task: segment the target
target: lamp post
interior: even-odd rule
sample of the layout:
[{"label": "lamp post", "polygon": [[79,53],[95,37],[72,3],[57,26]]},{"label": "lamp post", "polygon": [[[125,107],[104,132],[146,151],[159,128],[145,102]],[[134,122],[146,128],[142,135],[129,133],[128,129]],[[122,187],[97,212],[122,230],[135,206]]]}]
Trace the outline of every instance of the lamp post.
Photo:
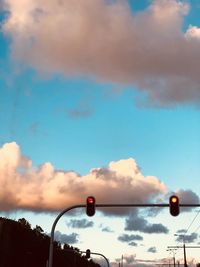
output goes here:
[{"label": "lamp post", "polygon": [[187,267],[187,263],[186,254],[185,241],[184,237],[186,236],[184,235],[173,234],[175,235],[173,236],[178,236],[182,237],[183,246],[184,258],[184,267]]}]

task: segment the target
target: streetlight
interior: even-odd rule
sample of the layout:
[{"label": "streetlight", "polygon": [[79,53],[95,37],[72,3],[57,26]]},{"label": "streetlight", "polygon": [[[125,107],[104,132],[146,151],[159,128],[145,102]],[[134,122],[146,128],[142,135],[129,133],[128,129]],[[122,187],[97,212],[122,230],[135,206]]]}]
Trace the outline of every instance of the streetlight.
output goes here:
[{"label": "streetlight", "polygon": [[182,239],[183,244],[184,258],[184,267],[187,267],[186,252],[185,243],[185,238],[184,240],[185,235],[182,235],[174,234],[174,236],[180,236]]}]

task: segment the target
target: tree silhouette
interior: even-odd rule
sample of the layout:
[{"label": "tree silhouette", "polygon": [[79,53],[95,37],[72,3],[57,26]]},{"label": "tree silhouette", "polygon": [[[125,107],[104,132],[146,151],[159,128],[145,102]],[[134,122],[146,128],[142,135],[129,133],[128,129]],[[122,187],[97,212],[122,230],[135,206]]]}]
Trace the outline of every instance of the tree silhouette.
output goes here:
[{"label": "tree silhouette", "polygon": [[[38,225],[33,229],[31,229],[31,225],[24,217],[16,221],[5,218],[0,217],[0,267],[36,267],[45,267],[48,259],[49,251],[50,237],[44,233],[43,229]],[[56,241],[54,243],[54,258],[53,267],[100,267],[100,265],[91,260],[86,259],[80,252],[78,248],[74,248],[68,244],[61,246],[60,242]]]}]

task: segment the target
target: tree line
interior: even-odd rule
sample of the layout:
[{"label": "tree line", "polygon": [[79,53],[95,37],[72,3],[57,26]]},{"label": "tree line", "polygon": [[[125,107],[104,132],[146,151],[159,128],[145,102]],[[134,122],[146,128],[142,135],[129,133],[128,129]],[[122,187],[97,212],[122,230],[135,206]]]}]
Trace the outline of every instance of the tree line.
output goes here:
[{"label": "tree line", "polygon": [[[0,267],[46,267],[49,254],[50,237],[44,233],[43,229],[38,225],[32,229],[30,224],[24,217],[16,221],[6,218],[0,217]],[[54,244],[54,256],[53,267],[100,267],[100,265],[96,263],[92,260],[87,259],[86,257],[79,252],[79,249],[73,247],[68,244],[61,245],[59,242],[55,241]]]}]

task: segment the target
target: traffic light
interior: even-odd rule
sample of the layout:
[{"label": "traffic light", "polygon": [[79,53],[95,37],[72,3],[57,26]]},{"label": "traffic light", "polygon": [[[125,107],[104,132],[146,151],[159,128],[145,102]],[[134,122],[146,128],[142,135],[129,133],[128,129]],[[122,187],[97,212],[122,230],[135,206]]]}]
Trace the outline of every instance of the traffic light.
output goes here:
[{"label": "traffic light", "polygon": [[170,214],[173,216],[175,216],[179,215],[179,198],[177,196],[173,195],[169,198],[169,199]]},{"label": "traffic light", "polygon": [[95,213],[95,198],[93,196],[89,196],[88,198],[87,196],[86,205],[86,214],[89,216],[93,216]]},{"label": "traffic light", "polygon": [[87,249],[86,252],[86,258],[89,259],[90,257],[90,249]]}]

